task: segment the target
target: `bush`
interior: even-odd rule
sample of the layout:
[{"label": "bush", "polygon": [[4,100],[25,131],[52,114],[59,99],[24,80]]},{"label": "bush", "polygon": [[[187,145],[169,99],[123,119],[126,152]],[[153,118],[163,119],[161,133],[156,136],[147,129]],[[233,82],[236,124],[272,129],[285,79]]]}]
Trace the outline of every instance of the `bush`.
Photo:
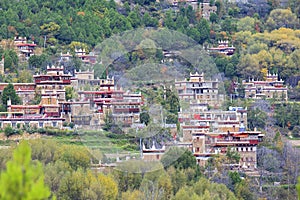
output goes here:
[{"label": "bush", "polygon": [[73,129],[75,125],[73,122],[70,122],[69,125],[69,127]]},{"label": "bush", "polygon": [[12,136],[14,131],[11,126],[7,126],[6,128],[5,126],[4,132],[7,137],[11,136],[11,134]]},{"label": "bush", "polygon": [[7,137],[8,137],[15,134],[20,134],[21,132],[22,131],[18,129],[14,129],[10,126],[6,126],[8,127],[5,127],[4,132]]},{"label": "bush", "polygon": [[300,127],[299,126],[295,126],[292,131],[293,138],[294,137],[300,137]]}]

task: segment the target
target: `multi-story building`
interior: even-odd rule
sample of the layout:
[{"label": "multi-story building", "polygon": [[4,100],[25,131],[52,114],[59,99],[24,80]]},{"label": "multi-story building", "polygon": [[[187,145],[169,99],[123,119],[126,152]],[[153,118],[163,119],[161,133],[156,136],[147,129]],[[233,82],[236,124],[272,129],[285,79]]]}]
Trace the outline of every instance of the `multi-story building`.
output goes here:
[{"label": "multi-story building", "polygon": [[72,86],[76,89],[80,91],[82,91],[86,88],[89,88],[89,90],[95,90],[100,88],[105,89],[105,84],[107,88],[108,87],[114,87],[114,80],[113,78],[103,79],[99,79],[98,76],[96,80],[94,77],[94,70],[80,71],[82,70],[75,70],[74,75],[76,77],[72,77],[71,82]]},{"label": "multi-story building", "polygon": [[216,47],[208,47],[207,49],[210,54],[218,54],[225,55],[229,56],[234,54],[235,50],[235,47],[231,46],[229,46],[229,44],[228,40],[224,40],[223,42],[222,40],[218,42],[218,46]]},{"label": "multi-story building", "polygon": [[0,127],[4,129],[7,125],[15,128],[19,126],[29,126],[38,128],[49,127],[53,127],[62,128],[63,123],[66,119],[60,116],[60,107],[58,103],[57,96],[54,94],[46,94],[42,92],[41,102],[37,105],[11,105],[11,100],[8,100],[7,107],[7,112],[1,112],[0,115],[1,120],[0,121]]},{"label": "multi-story building", "polygon": [[266,79],[267,80],[261,81],[252,79],[247,82],[245,81],[244,80],[243,85],[245,89],[245,98],[260,99],[265,99],[263,98],[269,99],[273,98],[279,100],[287,101],[288,100],[288,96],[287,92],[288,88],[282,84],[285,82],[281,79],[279,80],[277,74],[272,74],[268,73]]},{"label": "multi-story building", "polygon": [[213,81],[211,80],[206,80],[204,79],[204,75],[203,73],[199,74],[197,72],[194,74],[190,74],[190,79],[188,80],[186,79],[182,81],[175,81],[175,86],[177,90],[179,98],[187,102],[196,102],[205,103],[212,107],[213,108],[217,108],[221,106],[224,100],[224,95],[220,94],[219,91],[219,84],[218,80]]},{"label": "multi-story building", "polygon": [[46,94],[50,94],[56,92],[54,93],[58,95],[58,102],[62,102],[66,100],[65,95],[65,87],[71,85],[71,79],[72,75],[70,74],[65,74],[64,72],[64,68],[62,65],[61,67],[57,66],[47,66],[47,73],[45,74],[37,74],[33,76],[37,89],[44,90]]},{"label": "multi-story building", "polygon": [[240,107],[230,107],[228,111],[216,110],[210,110],[199,104],[198,109],[192,109],[179,112],[179,120],[183,136],[183,143],[189,143],[192,147],[192,151],[196,157],[199,164],[203,166],[205,165],[207,160],[217,154],[226,154],[228,148],[232,150],[236,150],[240,154],[241,158],[240,162],[233,166],[253,169],[256,168],[256,146],[263,136],[259,131],[246,131],[247,123],[247,109]]},{"label": "multi-story building", "polygon": [[[88,54],[87,54],[85,49],[79,49],[75,48],[75,52],[74,52],[75,54],[74,55],[80,59],[83,63],[88,64],[96,64],[97,58],[97,56],[92,52],[91,52]],[[65,54],[61,53],[60,58],[60,62],[68,61],[74,56],[68,52]]]},{"label": "multi-story building", "polygon": [[99,124],[103,124],[106,115],[111,114],[114,120],[121,124],[125,126],[129,126],[135,123],[139,123],[139,116],[143,102],[142,101],[142,97],[141,93],[137,93],[125,92],[121,89],[117,89],[115,85],[114,79],[113,77],[109,78],[105,79],[98,79],[99,83],[96,90],[83,91],[79,91],[78,93],[80,101],[86,101],[90,102],[90,106],[92,110],[99,114]]},{"label": "multi-story building", "polygon": [[208,20],[209,20],[211,13],[216,13],[217,11],[217,7],[214,5],[210,5],[209,1],[205,1],[200,3],[199,1],[195,0],[169,0],[169,3],[174,6],[177,7],[180,5],[178,4],[185,4],[189,6],[192,6],[193,10],[195,10],[201,12],[202,16],[203,17]]},{"label": "multi-story building", "polygon": [[228,150],[238,152],[240,156],[239,162],[235,164],[233,163],[227,163],[231,168],[235,168],[254,169],[257,167],[257,156],[256,152],[257,150],[257,146],[264,136],[260,131],[247,131],[241,127],[238,131],[233,132],[213,133],[208,133],[205,138],[205,146],[204,150],[202,149],[194,149],[194,154],[200,164],[205,163],[209,155],[210,156],[221,154],[225,155]]},{"label": "multi-story building", "polygon": [[19,53],[18,55],[19,57],[23,57],[24,59],[28,60],[30,56],[34,55],[34,52],[37,45],[33,42],[30,43],[28,42],[26,37],[15,37],[14,42],[14,44],[17,49]]}]

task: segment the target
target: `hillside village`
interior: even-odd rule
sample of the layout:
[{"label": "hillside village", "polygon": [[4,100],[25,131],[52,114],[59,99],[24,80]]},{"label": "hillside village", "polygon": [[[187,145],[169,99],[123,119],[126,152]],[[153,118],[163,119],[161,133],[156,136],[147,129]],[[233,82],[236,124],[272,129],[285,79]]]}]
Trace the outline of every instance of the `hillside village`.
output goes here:
[{"label": "hillside village", "polygon": [[[13,88],[22,101],[21,105],[12,105],[10,98],[7,102],[7,112],[0,112],[1,118],[0,127],[4,129],[9,126],[15,129],[24,127],[45,128],[50,127],[60,129],[65,129],[67,124],[71,123],[73,128],[94,129],[100,129],[105,126],[107,118],[112,117],[113,122],[119,125],[126,133],[126,129],[136,127],[143,129],[146,123],[141,120],[142,107],[147,103],[141,92],[125,91],[116,85],[113,76],[105,79],[95,79],[94,70],[80,71],[73,71],[74,77],[70,72],[66,74],[64,66],[47,66],[45,74],[33,74],[34,83],[13,83]],[[178,115],[179,129],[175,124],[164,124],[172,129],[173,141],[160,145],[155,142],[149,147],[141,146],[142,158],[149,161],[160,160],[165,151],[172,146],[187,148],[192,152],[200,166],[205,166],[208,159],[217,154],[225,154],[229,151],[234,151],[240,153],[240,159],[227,163],[233,169],[256,170],[257,166],[257,157],[256,153],[257,145],[263,140],[264,134],[256,128],[252,131],[247,125],[247,107],[231,107],[227,110],[222,109],[226,97],[219,92],[219,80],[206,80],[205,74],[196,72],[184,80],[175,80],[174,84],[179,100],[188,103],[188,108],[180,108]],[[265,81],[251,80],[242,83],[245,89],[245,99],[276,99],[280,101],[288,101],[287,88],[276,74],[268,73]],[[76,55],[83,61],[94,65],[96,59],[94,55],[86,55],[82,49],[74,51]],[[27,58],[30,45],[19,38],[15,38],[15,47],[20,47],[19,39],[23,41],[19,56]],[[68,88],[72,88],[73,98],[67,99]],[[1,94],[9,83],[0,83]],[[31,104],[38,94],[40,98],[40,102],[36,104]],[[69,53],[61,55],[61,59],[70,59]],[[92,86],[87,90],[83,88],[87,85]],[[35,50],[31,50],[32,55]]]},{"label": "hillside village", "polygon": [[133,0],[129,1],[101,0],[76,0],[72,1],[58,0],[2,0],[0,6],[0,199],[106,199],[110,200],[155,199],[159,200],[206,199],[237,199],[241,200],[268,199],[298,199],[300,195],[300,64],[300,4],[299,0],[238,0],[234,1],[212,0]]}]

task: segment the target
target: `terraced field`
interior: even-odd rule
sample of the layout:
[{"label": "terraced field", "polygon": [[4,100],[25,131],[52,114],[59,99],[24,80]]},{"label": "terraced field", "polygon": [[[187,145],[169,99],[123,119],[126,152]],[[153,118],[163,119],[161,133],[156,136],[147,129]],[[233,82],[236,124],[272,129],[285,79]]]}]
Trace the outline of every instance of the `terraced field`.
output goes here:
[{"label": "terraced field", "polygon": [[[50,138],[54,139],[58,142],[66,144],[72,144],[85,146],[91,149],[95,149],[99,150],[103,153],[108,154],[134,154],[139,152],[139,148],[136,142],[136,138],[130,136],[124,135],[111,134],[111,133],[103,131],[81,131],[77,134],[73,134],[62,136],[54,136]],[[43,136],[45,137],[49,137],[50,136]]]}]

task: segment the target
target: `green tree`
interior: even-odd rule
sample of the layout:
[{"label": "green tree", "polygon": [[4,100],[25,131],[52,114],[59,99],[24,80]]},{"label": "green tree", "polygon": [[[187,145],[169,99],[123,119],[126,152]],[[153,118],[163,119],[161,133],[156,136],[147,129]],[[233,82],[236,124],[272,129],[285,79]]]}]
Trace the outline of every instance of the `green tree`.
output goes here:
[{"label": "green tree", "polygon": [[239,19],[239,21],[237,23],[237,31],[247,31],[254,32],[255,30],[255,19],[251,17],[247,16],[247,17]]},{"label": "green tree", "polygon": [[75,170],[79,168],[83,169],[87,169],[90,165],[90,161],[91,157],[89,152],[88,151],[85,147],[83,147],[72,145],[63,145],[56,151],[54,156],[54,160],[60,160],[69,163],[70,167]]},{"label": "green tree", "polygon": [[267,118],[267,114],[266,113],[262,111],[257,108],[258,109],[253,109],[249,111],[248,118],[248,125],[251,130],[253,130],[256,126],[256,128],[260,128],[263,129],[265,127]]},{"label": "green tree", "polygon": [[150,116],[148,112],[144,111],[145,112],[141,112],[140,115],[140,122],[146,124],[144,125],[148,125],[150,121]]},{"label": "green tree", "polygon": [[10,98],[11,102],[12,105],[17,105],[21,103],[21,100],[19,96],[17,95],[13,85],[10,82],[3,90],[1,97],[1,98],[3,105],[7,106],[7,102]]},{"label": "green tree", "polygon": [[249,188],[249,184],[246,180],[242,180],[242,181],[236,184],[234,189],[235,191],[236,196],[238,199],[253,200],[255,199]]},{"label": "green tree", "polygon": [[4,69],[9,71],[10,72],[15,72],[17,70],[18,62],[18,57],[15,51],[11,49],[4,51]]},{"label": "green tree", "polygon": [[73,87],[67,86],[66,88],[65,86],[66,96],[67,97],[65,97],[67,101],[75,98],[76,96],[76,94]]},{"label": "green tree", "polygon": [[228,160],[228,161],[230,164],[233,163],[238,163],[240,160],[240,155],[237,151],[233,150],[232,150],[228,147],[227,149],[226,156]]},{"label": "green tree", "polygon": [[18,77],[18,82],[21,83],[31,83],[33,82],[32,73],[28,70],[22,70],[17,74],[19,74]]},{"label": "green tree", "polygon": [[211,13],[209,19],[212,23],[217,23],[218,19],[218,15],[215,13]]},{"label": "green tree", "polygon": [[41,69],[46,63],[48,59],[48,56],[46,54],[42,54],[40,55],[34,55],[30,57],[28,61],[29,67],[31,69]]},{"label": "green tree", "polygon": [[210,32],[210,27],[208,21],[206,19],[202,18],[199,23],[198,22],[197,28],[200,34],[199,39],[197,41],[201,44],[205,43],[204,42],[209,40]]},{"label": "green tree", "polygon": [[273,10],[272,10],[267,20],[266,24],[269,30],[279,29],[280,27],[291,28],[295,28],[296,25],[299,24],[299,19],[297,19],[297,16],[289,9],[275,9]]},{"label": "green tree", "polygon": [[0,199],[14,199],[19,200],[28,199],[26,200],[35,199],[47,199],[51,195],[49,188],[46,187],[44,183],[44,175],[41,163],[37,161],[33,162],[31,159],[31,150],[29,144],[23,140],[15,150],[13,155],[13,159],[7,162],[6,171],[1,173],[0,182]]}]

